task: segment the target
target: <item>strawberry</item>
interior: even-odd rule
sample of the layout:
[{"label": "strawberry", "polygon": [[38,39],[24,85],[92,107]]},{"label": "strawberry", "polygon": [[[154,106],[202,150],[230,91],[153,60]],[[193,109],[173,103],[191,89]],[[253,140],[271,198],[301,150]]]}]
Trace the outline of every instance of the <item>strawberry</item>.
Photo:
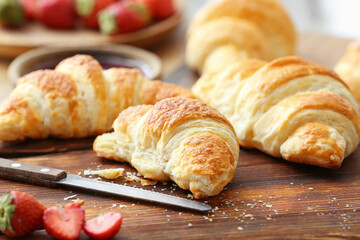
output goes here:
[{"label": "strawberry", "polygon": [[40,21],[45,25],[51,28],[66,29],[75,27],[76,19],[75,5],[73,0],[39,0],[37,4],[37,16]]},{"label": "strawberry", "polygon": [[30,20],[35,18],[36,14],[36,5],[37,0],[21,0],[19,1],[22,6],[23,9],[27,18],[28,19]]},{"label": "strawberry", "polygon": [[12,0],[0,0],[0,24],[7,27],[16,27],[21,25],[25,20],[25,14],[23,9],[21,5],[18,1]]},{"label": "strawberry", "polygon": [[93,28],[97,28],[99,27],[98,20],[98,13],[105,8],[115,2],[117,1],[115,0],[76,0],[76,10],[78,14],[82,19],[84,23],[87,27]]},{"label": "strawberry", "polygon": [[122,221],[122,217],[120,213],[112,212],[108,212],[104,214],[87,221],[86,221],[83,228],[85,232],[89,237],[100,240],[110,239],[114,237],[120,230]]},{"label": "strawberry", "polygon": [[43,223],[46,230],[48,234],[58,239],[69,240],[77,239],[81,232],[84,223],[84,219],[85,213],[83,208],[77,203],[70,203],[62,207],[53,207],[49,208],[44,211],[43,219]]},{"label": "strawberry", "polygon": [[135,2],[142,3],[148,6],[149,9],[152,17],[153,19],[162,20],[169,17],[175,13],[175,8],[173,0],[134,0]]},{"label": "strawberry", "polygon": [[150,20],[150,15],[146,5],[138,3],[127,1],[123,1],[119,2],[116,2],[100,12],[99,17],[99,23],[101,32],[108,34],[126,33],[138,30],[143,28],[147,25]]},{"label": "strawberry", "polygon": [[39,202],[32,196],[26,193],[21,192],[17,191],[11,191],[10,193],[6,194],[1,198],[0,203],[0,231],[6,235],[12,237],[18,237],[25,236],[40,228],[42,225],[42,219],[45,206]]}]

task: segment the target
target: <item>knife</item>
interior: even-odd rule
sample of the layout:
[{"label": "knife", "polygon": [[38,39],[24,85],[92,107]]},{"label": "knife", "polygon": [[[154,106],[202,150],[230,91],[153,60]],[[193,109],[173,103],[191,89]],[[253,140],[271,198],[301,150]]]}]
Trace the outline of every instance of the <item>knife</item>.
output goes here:
[{"label": "knife", "polygon": [[187,209],[201,211],[205,212],[211,210],[211,206],[206,204],[170,195],[122,185],[85,178],[72,174],[68,174],[63,170],[41,166],[0,158],[0,178],[4,179],[21,181],[37,185],[52,187],[63,186],[67,186],[84,189],[132,198],[142,200],[160,203],[162,204],[171,205]]}]

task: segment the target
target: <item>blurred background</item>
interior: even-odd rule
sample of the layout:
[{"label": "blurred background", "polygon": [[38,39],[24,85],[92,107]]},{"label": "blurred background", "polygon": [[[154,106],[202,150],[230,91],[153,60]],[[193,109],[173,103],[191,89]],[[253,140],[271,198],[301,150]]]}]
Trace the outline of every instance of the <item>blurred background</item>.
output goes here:
[{"label": "blurred background", "polygon": [[334,36],[349,38],[360,38],[360,27],[359,29],[360,17],[359,13],[360,5],[360,0],[285,0],[281,0],[287,10],[292,18],[299,32],[312,32],[326,34]]},{"label": "blurred background", "polygon": [[[310,60],[315,61],[328,67],[333,68],[339,59],[343,56],[350,41],[354,39],[360,39],[360,27],[358,26],[360,22],[360,16],[359,12],[360,6],[360,0],[277,0],[282,3],[290,16],[296,28],[298,34],[297,45],[297,50],[296,54]],[[215,0],[197,0],[195,1],[187,0],[187,6],[184,22],[188,22],[195,13],[197,9],[201,8],[204,4]]]},{"label": "blurred background", "polygon": [[[347,46],[351,39],[360,39],[360,29],[357,24],[360,23],[360,15],[358,11],[360,8],[360,0],[280,0],[291,17],[298,32],[297,47],[297,54],[307,59],[315,61],[328,67],[333,68],[336,63],[344,54]],[[192,18],[198,10],[209,2],[215,0],[177,0],[185,3],[186,7],[183,12],[183,18],[180,23],[175,32],[164,41],[148,49],[158,55],[163,62],[162,75],[166,76],[175,71],[183,63],[186,31],[189,23]],[[0,100],[4,99],[10,92],[13,86],[7,76],[7,70],[12,59],[0,57]],[[194,83],[191,81],[182,85],[189,87]],[[18,37],[17,40],[27,43],[29,41],[23,41],[23,38]],[[178,76],[179,80],[184,76]]]},{"label": "blurred background", "polygon": [[[360,29],[359,25],[360,21],[360,16],[359,12],[360,8],[360,0],[280,0],[287,10],[299,32],[316,33],[324,34],[346,38],[360,38]],[[203,5],[212,0],[198,0],[194,1],[188,0],[187,3],[191,6],[187,14],[189,17],[194,15],[194,10],[199,8]]]}]

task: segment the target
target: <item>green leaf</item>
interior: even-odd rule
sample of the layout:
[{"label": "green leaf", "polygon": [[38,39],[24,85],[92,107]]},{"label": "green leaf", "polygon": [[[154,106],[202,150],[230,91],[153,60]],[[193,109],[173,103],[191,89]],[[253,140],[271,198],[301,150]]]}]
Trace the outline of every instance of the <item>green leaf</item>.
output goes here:
[{"label": "green leaf", "polygon": [[82,16],[86,16],[92,13],[93,10],[95,5],[95,1],[93,0],[76,0],[76,5],[77,13]]},{"label": "green leaf", "polygon": [[101,32],[108,35],[116,33],[118,29],[117,26],[116,22],[115,15],[106,11],[102,11],[104,12],[100,12],[99,17],[99,23]]},{"label": "green leaf", "polygon": [[11,233],[15,233],[13,229],[11,224],[11,220],[13,216],[13,214],[16,209],[16,205],[12,204],[11,204],[14,198],[13,196],[9,196],[9,193],[7,193],[1,198],[0,203],[0,231],[4,232],[8,229]]}]

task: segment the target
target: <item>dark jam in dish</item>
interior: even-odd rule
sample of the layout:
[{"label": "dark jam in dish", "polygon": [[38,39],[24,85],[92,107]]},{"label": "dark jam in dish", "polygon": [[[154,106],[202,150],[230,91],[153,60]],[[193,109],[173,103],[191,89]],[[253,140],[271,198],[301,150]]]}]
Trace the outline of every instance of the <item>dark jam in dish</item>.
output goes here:
[{"label": "dark jam in dish", "polygon": [[[102,55],[93,55],[94,58],[97,59],[104,70],[115,67],[118,68],[136,68],[140,70],[144,75],[144,76],[149,78],[149,75],[150,77],[152,71],[149,65],[144,62],[140,60],[128,58],[120,56]],[[42,69],[55,69],[56,65],[62,60],[52,59],[40,63],[35,66],[29,72]]]}]

